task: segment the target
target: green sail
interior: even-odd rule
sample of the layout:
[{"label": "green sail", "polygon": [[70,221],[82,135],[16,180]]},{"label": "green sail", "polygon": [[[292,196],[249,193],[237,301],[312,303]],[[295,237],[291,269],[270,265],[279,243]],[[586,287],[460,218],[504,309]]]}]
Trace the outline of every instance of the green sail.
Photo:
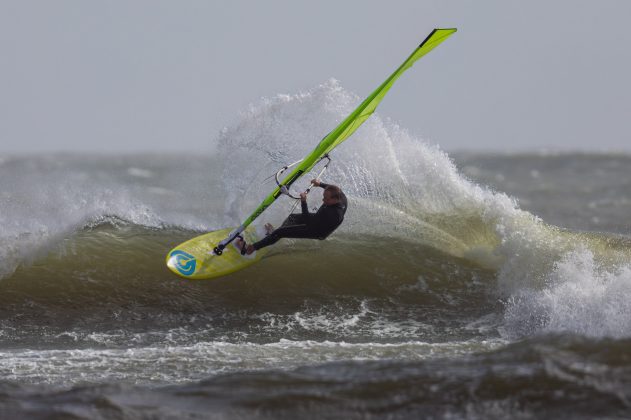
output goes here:
[{"label": "green sail", "polygon": [[[324,156],[354,133],[366,119],[370,117],[396,80],[419,59],[428,53],[456,31],[456,28],[450,29],[434,29],[428,36],[387,80],[383,83],[369,96],[345,119],[334,129],[322,139],[312,152],[307,155],[283,180],[281,185],[288,188],[301,176],[311,170]],[[282,194],[281,187],[277,187],[274,191],[262,201],[258,208],[245,220],[243,224],[229,235],[219,246],[225,245],[231,241],[251,223]]]}]

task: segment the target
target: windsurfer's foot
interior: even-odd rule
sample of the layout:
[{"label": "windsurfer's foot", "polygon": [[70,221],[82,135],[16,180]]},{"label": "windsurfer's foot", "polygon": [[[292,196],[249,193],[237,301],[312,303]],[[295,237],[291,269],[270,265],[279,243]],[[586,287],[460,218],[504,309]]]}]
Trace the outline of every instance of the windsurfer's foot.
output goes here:
[{"label": "windsurfer's foot", "polygon": [[240,251],[245,247],[243,246],[245,246],[247,250],[247,246],[245,242],[241,237],[237,237],[234,242],[236,248]]},{"label": "windsurfer's foot", "polygon": [[274,230],[274,228],[270,223],[266,223],[265,225],[265,229],[266,235],[270,235]]},{"label": "windsurfer's foot", "polygon": [[244,240],[240,237],[238,237],[234,240],[234,244],[238,251],[243,255],[243,254],[250,255],[254,252],[256,251],[256,250],[253,245],[249,244],[246,244]]}]

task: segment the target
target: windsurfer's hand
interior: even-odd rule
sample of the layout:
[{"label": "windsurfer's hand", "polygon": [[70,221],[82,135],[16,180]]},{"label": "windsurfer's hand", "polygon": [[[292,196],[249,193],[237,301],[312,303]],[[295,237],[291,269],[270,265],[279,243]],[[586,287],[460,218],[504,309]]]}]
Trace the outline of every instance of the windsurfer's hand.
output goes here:
[{"label": "windsurfer's hand", "polygon": [[311,182],[315,187],[319,187],[320,185],[320,181],[317,179],[312,179]]},{"label": "windsurfer's hand", "polygon": [[302,202],[306,202],[307,198],[307,193],[303,192],[301,193],[300,194],[300,199]]}]

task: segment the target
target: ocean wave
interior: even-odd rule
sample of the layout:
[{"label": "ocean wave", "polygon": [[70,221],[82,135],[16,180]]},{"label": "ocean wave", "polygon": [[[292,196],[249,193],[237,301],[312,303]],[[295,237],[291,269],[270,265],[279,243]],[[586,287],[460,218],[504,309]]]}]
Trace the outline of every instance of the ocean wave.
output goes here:
[{"label": "ocean wave", "polygon": [[0,298],[6,306],[19,301],[26,292],[31,300],[37,297],[53,302],[61,296],[70,296],[77,302],[91,302],[95,305],[117,302],[121,304],[130,299],[160,302],[161,307],[178,305],[171,295],[174,289],[186,284],[185,292],[215,292],[231,292],[239,288],[254,290],[253,294],[278,295],[293,295],[299,297],[324,296],[327,289],[334,296],[347,296],[387,298],[425,294],[427,286],[439,293],[441,289],[467,292],[472,275],[491,280],[493,272],[465,259],[452,256],[430,246],[396,238],[339,233],[325,241],[283,240],[256,266],[217,280],[205,281],[183,280],[172,275],[164,265],[164,251],[200,232],[178,228],[141,226],[116,218],[108,217],[96,222],[90,222],[86,227],[56,244],[48,253],[30,264],[23,264],[10,276],[0,282],[4,292]]},{"label": "ocean wave", "polygon": [[[631,409],[629,389],[631,374],[628,365],[628,341],[596,341],[570,335],[560,335],[533,339],[479,353],[451,357],[447,348],[446,357],[426,357],[412,353],[409,360],[398,360],[387,357],[392,352],[437,347],[420,343],[374,347],[383,352],[380,359],[361,360],[362,346],[339,343],[279,342],[271,346],[218,344],[205,348],[205,343],[186,349],[183,354],[227,358],[232,350],[238,353],[257,352],[260,366],[268,363],[268,368],[247,370],[236,369],[181,383],[171,378],[140,378],[137,385],[119,381],[115,370],[107,370],[107,364],[81,369],[82,357],[105,357],[117,362],[162,363],[181,366],[191,379],[204,375],[205,365],[180,359],[167,348],[125,354],[75,353],[70,356],[80,372],[100,370],[106,377],[110,374],[117,383],[102,384],[100,381],[49,387],[12,382],[0,382],[3,399],[0,409],[8,417],[48,418],[50,413],[81,418],[110,417],[134,418],[150,416],[164,418],[205,417],[210,413],[219,418],[325,418],[342,416],[346,418],[386,417],[398,419],[422,416],[441,418],[537,418],[549,416],[564,419],[604,417],[627,417]],[[320,361],[297,367],[292,364],[292,356],[313,354]],[[346,351],[352,360],[326,361],[328,351]],[[288,356],[290,361],[285,368],[274,367],[274,358]],[[159,383],[161,379],[171,380],[172,386],[147,386],[142,382]],[[48,366],[54,366],[57,353],[52,353],[49,360],[38,359]],[[228,361],[238,367],[241,357],[234,357]],[[24,354],[25,360],[36,355]],[[271,351],[272,360],[264,358]]]},{"label": "ocean wave", "polygon": [[[167,298],[183,282],[168,275],[162,259],[170,248],[198,233],[238,225],[271,189],[274,181],[264,179],[284,165],[303,156],[332,127],[356,105],[359,99],[341,88],[333,81],[295,95],[279,95],[252,106],[214,140],[210,156],[84,156],[62,155],[9,158],[0,167],[0,175],[7,186],[0,202],[0,285],[5,291],[3,298],[8,307],[20,306],[19,296],[28,294],[48,308],[58,305],[51,296],[92,305],[124,305],[129,298],[151,307],[183,308],[187,302],[194,308],[204,307],[196,294],[204,287],[251,289],[269,298],[272,292],[307,296],[348,293],[359,298],[374,295],[399,302],[396,290],[435,282],[424,293],[411,294],[417,299],[442,300],[439,308],[449,307],[449,295],[456,303],[473,305],[479,298],[478,294],[472,301],[462,297],[476,287],[493,292],[484,299],[485,307],[496,308],[492,302],[505,302],[507,335],[531,334],[541,331],[577,330],[576,324],[593,325],[582,332],[628,336],[631,322],[625,312],[608,311],[615,320],[609,328],[600,328],[592,312],[571,311],[569,303],[553,305],[544,296],[567,293],[564,288],[577,287],[585,296],[575,293],[575,303],[585,306],[592,289],[606,283],[619,286],[603,288],[603,304],[617,305],[615,295],[627,296],[627,269],[631,264],[631,247],[625,239],[611,234],[593,234],[559,229],[520,209],[515,199],[466,179],[442,150],[419,139],[392,123],[373,115],[355,134],[332,153],[333,163],[325,178],[342,186],[351,201],[345,222],[327,241],[282,241],[262,263],[209,286],[193,285],[171,306]],[[279,224],[295,204],[283,197],[256,222]],[[319,202],[321,191],[313,191],[310,202]],[[295,188],[306,187],[307,175]],[[567,267],[586,267],[580,273]],[[530,322],[533,313],[539,324]],[[521,328],[525,324],[540,327]]]}]

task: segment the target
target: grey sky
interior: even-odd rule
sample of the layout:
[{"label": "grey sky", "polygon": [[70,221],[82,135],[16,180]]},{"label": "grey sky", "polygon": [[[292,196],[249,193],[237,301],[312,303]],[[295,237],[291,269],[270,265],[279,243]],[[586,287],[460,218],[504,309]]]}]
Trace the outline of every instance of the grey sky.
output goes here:
[{"label": "grey sky", "polygon": [[421,1],[166,1],[0,0],[0,152],[67,151],[177,151],[183,146],[208,151],[210,140],[248,105],[264,96],[308,90],[334,76],[344,88],[363,98],[384,80],[434,27],[456,27],[460,30],[399,80],[377,112],[447,150],[631,150],[631,32],[626,28],[631,14],[631,0]]}]

